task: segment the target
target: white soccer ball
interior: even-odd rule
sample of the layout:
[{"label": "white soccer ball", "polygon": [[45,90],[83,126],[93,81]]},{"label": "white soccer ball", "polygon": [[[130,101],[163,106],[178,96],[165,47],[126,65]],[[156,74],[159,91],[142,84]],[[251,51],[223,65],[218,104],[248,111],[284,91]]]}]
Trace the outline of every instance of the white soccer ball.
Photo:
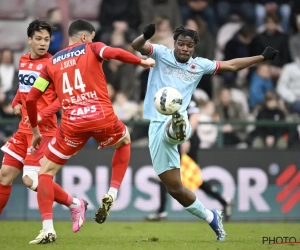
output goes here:
[{"label": "white soccer ball", "polygon": [[165,87],[160,89],[159,89],[155,95],[154,99],[154,103],[156,110],[160,113],[164,115],[171,115],[180,109],[182,105],[182,96],[179,91],[174,88],[170,87]]}]

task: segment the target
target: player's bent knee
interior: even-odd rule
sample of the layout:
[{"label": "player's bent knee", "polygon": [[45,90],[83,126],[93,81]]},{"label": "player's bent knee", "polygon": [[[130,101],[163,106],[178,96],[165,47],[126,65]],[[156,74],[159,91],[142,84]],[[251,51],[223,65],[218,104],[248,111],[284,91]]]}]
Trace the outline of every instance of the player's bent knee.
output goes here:
[{"label": "player's bent knee", "polygon": [[22,180],[26,187],[34,191],[35,191],[38,185],[38,171],[30,170],[24,170]]},{"label": "player's bent knee", "polygon": [[130,143],[131,141],[130,135],[128,131],[126,135],[124,138],[114,145],[115,148],[117,149],[121,147]]},{"label": "player's bent knee", "polygon": [[59,171],[62,166],[62,165],[56,163],[49,159],[45,156],[44,157],[42,160],[41,168],[39,172],[39,175],[44,174],[48,174],[54,176],[55,176],[58,171]]},{"label": "player's bent knee", "polygon": [[0,184],[5,185],[10,185],[12,184],[14,179],[17,177],[20,172],[21,171],[17,168],[5,165],[3,165],[0,170],[1,174],[0,175]]}]

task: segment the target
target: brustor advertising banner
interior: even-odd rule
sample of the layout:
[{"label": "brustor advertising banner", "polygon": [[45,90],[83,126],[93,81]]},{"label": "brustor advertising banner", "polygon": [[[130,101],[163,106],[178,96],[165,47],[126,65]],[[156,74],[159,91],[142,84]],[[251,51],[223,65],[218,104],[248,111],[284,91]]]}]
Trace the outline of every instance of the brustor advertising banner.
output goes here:
[{"label": "brustor advertising banner", "polygon": [[[239,221],[263,221],[274,220],[278,221],[287,220],[291,221],[300,220],[300,155],[298,151],[272,150],[227,150],[211,150],[199,151],[199,165],[201,166],[203,179],[212,182],[217,189],[228,199],[234,199],[234,207],[232,220]],[[104,193],[108,190],[110,179],[111,161],[113,153],[112,147],[101,151],[91,148],[85,148],[67,162],[55,179],[69,194],[87,200],[89,204],[87,216],[92,219]],[[130,165],[128,169],[112,211],[109,220],[140,220],[149,213],[159,209],[159,185],[153,182],[148,178],[157,178],[152,166],[148,148],[139,149],[133,148],[132,151]],[[26,189],[19,177],[14,184],[13,191],[8,204],[0,218],[5,219],[40,219],[35,193]],[[180,204],[169,196],[167,206],[170,220],[194,220],[193,216],[186,212]],[[222,208],[221,204],[207,196],[203,191],[199,190],[194,192],[207,208]],[[54,204],[55,219],[69,220],[70,216],[69,211],[60,205]]]}]

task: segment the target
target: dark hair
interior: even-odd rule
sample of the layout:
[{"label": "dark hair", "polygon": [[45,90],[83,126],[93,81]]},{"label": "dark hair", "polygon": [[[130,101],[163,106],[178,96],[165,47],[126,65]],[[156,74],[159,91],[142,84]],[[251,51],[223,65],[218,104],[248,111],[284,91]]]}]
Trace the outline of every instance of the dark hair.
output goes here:
[{"label": "dark hair", "polygon": [[86,31],[90,33],[95,32],[95,28],[94,27],[91,23],[87,21],[82,19],[79,19],[72,22],[69,27],[68,32],[69,37],[71,37],[78,33],[78,32],[85,31]]},{"label": "dark hair", "polygon": [[244,37],[252,37],[255,33],[255,31],[254,27],[248,24],[245,24],[239,29],[238,34],[242,35]]},{"label": "dark hair", "polygon": [[37,19],[33,21],[29,24],[29,25],[27,29],[27,36],[32,38],[35,32],[37,31],[44,30],[48,31],[49,35],[52,36],[52,33],[55,29],[55,27],[50,23],[44,20]]},{"label": "dark hair", "polygon": [[277,100],[279,99],[278,96],[276,92],[272,90],[268,90],[265,94],[265,102],[272,100]]},{"label": "dark hair", "polygon": [[280,19],[278,15],[275,13],[270,13],[266,14],[266,15],[264,19],[264,23],[265,23],[271,20],[272,21],[276,24],[279,24],[280,23]]},{"label": "dark hair", "polygon": [[176,28],[175,29],[173,33],[174,34],[173,37],[176,42],[178,38],[181,35],[185,37],[187,36],[191,37],[194,41],[195,45],[196,44],[200,41],[198,35],[196,31],[189,29],[184,28],[183,26],[180,26]]},{"label": "dark hair", "polygon": [[60,9],[57,7],[52,8],[48,9],[47,13],[46,14],[46,15],[49,20],[52,16],[53,12],[57,11],[58,10]]}]

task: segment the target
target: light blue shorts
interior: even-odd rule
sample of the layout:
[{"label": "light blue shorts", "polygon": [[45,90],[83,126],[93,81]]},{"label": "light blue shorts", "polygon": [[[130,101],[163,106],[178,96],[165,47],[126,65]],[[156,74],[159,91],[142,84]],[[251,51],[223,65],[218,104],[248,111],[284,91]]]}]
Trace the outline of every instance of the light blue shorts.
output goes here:
[{"label": "light blue shorts", "polygon": [[187,140],[190,136],[191,132],[191,127],[189,122],[186,117],[186,139],[182,141],[175,140],[168,137],[166,129],[166,126],[169,120],[162,122],[158,122],[154,121],[150,122],[148,134],[149,138],[149,148],[153,166],[158,176],[159,175],[168,170],[176,168],[180,168],[180,156],[178,150],[178,144],[180,144]]}]

